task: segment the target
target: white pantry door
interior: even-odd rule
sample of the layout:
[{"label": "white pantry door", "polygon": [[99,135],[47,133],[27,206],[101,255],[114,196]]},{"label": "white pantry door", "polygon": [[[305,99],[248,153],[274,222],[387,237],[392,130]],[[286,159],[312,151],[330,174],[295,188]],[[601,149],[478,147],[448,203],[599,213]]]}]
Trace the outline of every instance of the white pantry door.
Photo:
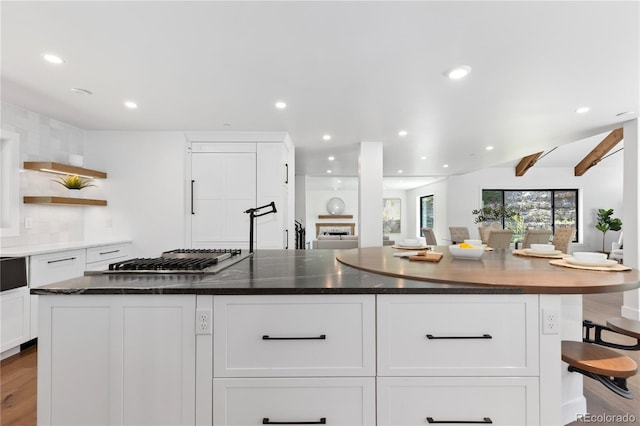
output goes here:
[{"label": "white pantry door", "polygon": [[192,157],[192,169],[191,244],[191,248],[249,248],[249,215],[243,212],[256,206],[256,152],[216,152],[198,153],[193,152]]}]

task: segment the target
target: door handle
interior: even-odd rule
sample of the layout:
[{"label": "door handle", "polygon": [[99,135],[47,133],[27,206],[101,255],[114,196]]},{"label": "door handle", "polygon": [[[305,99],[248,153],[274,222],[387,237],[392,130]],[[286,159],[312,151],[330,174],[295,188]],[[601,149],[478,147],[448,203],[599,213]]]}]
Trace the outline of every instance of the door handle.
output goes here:
[{"label": "door handle", "polygon": [[484,334],[480,336],[435,336],[427,333],[426,337],[430,340],[443,339],[492,339],[492,336],[488,334]]},{"label": "door handle", "polygon": [[262,336],[262,340],[326,340],[326,336],[327,335],[323,334],[322,335],[315,337],[272,337],[268,335],[264,335]]},{"label": "door handle", "polygon": [[427,422],[430,424],[493,424],[492,420],[488,417],[484,417],[483,420],[472,421],[454,420],[435,420],[431,417],[427,417]]},{"label": "door handle", "polygon": [[194,209],[194,186],[195,180],[191,180],[191,214],[193,215],[195,214]]},{"label": "door handle", "polygon": [[286,424],[290,425],[307,424],[326,424],[326,418],[322,417],[319,421],[292,421],[288,422],[284,421],[272,421],[268,418],[263,418],[262,423],[263,424]]}]

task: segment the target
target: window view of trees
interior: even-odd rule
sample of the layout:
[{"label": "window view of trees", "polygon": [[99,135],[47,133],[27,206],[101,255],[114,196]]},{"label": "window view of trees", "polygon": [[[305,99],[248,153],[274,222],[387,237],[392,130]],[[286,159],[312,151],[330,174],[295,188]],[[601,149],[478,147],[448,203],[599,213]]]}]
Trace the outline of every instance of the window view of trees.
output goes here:
[{"label": "window view of trees", "polygon": [[423,227],[433,228],[434,220],[434,211],[433,207],[434,197],[433,195],[428,195],[420,197],[420,236],[424,236],[422,230]]},{"label": "window view of trees", "polygon": [[483,206],[498,206],[511,207],[519,213],[512,218],[504,219],[503,226],[514,231],[513,241],[518,241],[522,239],[527,229],[551,229],[554,233],[556,227],[576,227],[574,242],[577,242],[578,228],[577,214],[578,198],[578,190],[482,190]]}]

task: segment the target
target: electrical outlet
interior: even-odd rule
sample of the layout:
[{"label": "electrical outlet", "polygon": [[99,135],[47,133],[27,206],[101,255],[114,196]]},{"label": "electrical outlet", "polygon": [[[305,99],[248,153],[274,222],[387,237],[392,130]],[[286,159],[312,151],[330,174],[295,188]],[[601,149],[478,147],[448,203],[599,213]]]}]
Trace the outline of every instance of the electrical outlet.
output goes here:
[{"label": "electrical outlet", "polygon": [[33,227],[33,219],[30,217],[25,217],[24,226],[25,229],[32,229]]},{"label": "electrical outlet", "polygon": [[205,309],[196,309],[196,335],[203,335],[212,334],[212,320],[211,322],[212,315],[212,311]]},{"label": "electrical outlet", "polygon": [[542,334],[559,334],[559,316],[557,311],[553,310],[542,310]]}]

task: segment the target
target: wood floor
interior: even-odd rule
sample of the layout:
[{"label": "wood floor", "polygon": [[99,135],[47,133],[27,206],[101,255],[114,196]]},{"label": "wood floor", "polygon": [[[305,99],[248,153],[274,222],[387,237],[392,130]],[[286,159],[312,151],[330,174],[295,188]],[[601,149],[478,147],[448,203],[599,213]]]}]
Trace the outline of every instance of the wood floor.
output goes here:
[{"label": "wood floor", "polygon": [[[31,347],[14,356],[2,361],[0,365],[0,426],[36,426],[36,367],[37,351],[36,347]],[[629,388],[637,397],[633,400],[627,400],[616,395],[594,380],[584,378],[584,392],[593,424],[601,426],[610,426],[626,424],[640,424],[640,373],[627,380]],[[584,318],[604,324],[607,318],[614,316],[619,316],[622,303],[622,293],[590,295],[583,297]],[[640,351],[621,351],[631,357],[640,365]],[[635,416],[635,422],[616,421],[616,416]],[[584,422],[575,422],[570,425],[582,425]],[[626,343],[623,339],[619,343]]]}]

